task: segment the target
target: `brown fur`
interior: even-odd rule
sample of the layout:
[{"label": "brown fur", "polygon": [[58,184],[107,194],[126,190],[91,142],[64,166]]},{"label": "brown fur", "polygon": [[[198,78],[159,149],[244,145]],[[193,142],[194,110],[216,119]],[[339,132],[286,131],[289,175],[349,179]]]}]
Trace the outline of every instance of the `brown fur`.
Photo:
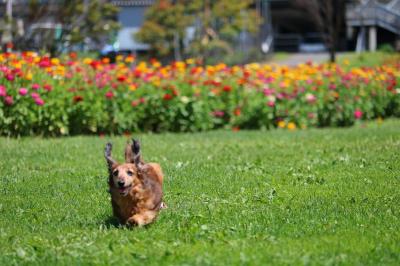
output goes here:
[{"label": "brown fur", "polygon": [[[140,226],[148,224],[154,221],[157,216],[160,209],[164,206],[162,201],[163,191],[162,193],[163,174],[160,165],[156,163],[144,163],[140,157],[140,148],[138,142],[134,141],[134,144],[128,144],[125,150],[125,157],[126,163],[119,164],[111,158],[111,144],[107,144],[106,149],[106,159],[109,166],[109,173],[110,175],[109,182],[113,212],[114,216],[123,224],[137,225]],[[124,183],[123,188],[118,182]],[[136,150],[133,145],[137,145]]]}]

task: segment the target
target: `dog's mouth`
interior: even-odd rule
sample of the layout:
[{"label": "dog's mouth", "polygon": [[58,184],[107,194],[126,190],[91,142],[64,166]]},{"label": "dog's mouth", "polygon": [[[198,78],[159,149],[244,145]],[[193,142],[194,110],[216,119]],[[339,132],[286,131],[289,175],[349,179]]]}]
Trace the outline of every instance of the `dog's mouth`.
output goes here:
[{"label": "dog's mouth", "polygon": [[131,186],[132,188],[132,183],[131,185],[123,187],[119,187],[118,190],[120,194],[121,195],[122,195],[126,196],[130,190]]}]

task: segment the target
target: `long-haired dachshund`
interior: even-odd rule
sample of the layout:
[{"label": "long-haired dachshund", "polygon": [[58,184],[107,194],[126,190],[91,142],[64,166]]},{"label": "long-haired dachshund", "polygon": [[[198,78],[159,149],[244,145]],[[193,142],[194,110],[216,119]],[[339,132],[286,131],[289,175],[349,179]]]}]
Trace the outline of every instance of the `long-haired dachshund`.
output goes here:
[{"label": "long-haired dachshund", "polygon": [[141,160],[140,144],[137,140],[133,140],[133,143],[128,143],[125,150],[125,163],[120,164],[111,158],[112,144],[107,142],[105,149],[105,157],[107,162],[109,174],[109,183],[113,213],[120,223],[124,224],[142,226],[150,223],[154,221],[160,209],[165,207],[162,201],[163,193],[162,189],[163,175],[160,165],[156,163],[146,163]]}]

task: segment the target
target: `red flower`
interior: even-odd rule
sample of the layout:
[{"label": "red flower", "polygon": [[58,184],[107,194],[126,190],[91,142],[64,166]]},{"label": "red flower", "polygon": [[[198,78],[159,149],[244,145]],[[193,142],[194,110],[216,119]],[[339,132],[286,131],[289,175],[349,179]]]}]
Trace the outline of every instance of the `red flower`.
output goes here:
[{"label": "red flower", "polygon": [[52,86],[48,84],[45,84],[43,87],[45,90],[49,92],[53,90]]},{"label": "red flower", "polygon": [[131,102],[131,106],[134,107],[135,107],[139,105],[139,101],[137,100],[135,100]]},{"label": "red flower", "polygon": [[106,98],[108,99],[112,99],[114,97],[114,93],[112,91],[108,91],[105,95]]},{"label": "red flower", "polygon": [[75,59],[77,58],[77,53],[75,52],[70,52],[69,57],[74,60]]},{"label": "red flower", "polygon": [[235,108],[234,113],[235,116],[240,116],[241,115],[241,111],[240,107],[236,107],[238,108]]},{"label": "red flower", "polygon": [[117,79],[119,82],[124,82],[126,79],[126,77],[124,76],[118,76]]},{"label": "red flower", "polygon": [[231,86],[226,85],[223,87],[223,91],[228,92],[232,91],[232,90]]},{"label": "red flower", "polygon": [[77,95],[73,97],[73,102],[76,103],[83,101],[83,96]]},{"label": "red flower", "polygon": [[167,101],[172,99],[174,97],[172,95],[167,93],[167,95],[166,93],[163,97],[163,99]]}]

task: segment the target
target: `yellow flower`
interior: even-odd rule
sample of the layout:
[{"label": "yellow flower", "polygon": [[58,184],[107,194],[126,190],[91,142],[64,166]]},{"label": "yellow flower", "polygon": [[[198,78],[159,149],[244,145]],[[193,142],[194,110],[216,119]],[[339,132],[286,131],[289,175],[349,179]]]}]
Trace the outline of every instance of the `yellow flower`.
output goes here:
[{"label": "yellow flower", "polygon": [[279,121],[278,123],[278,127],[281,128],[285,128],[286,124],[285,121]]},{"label": "yellow flower", "polygon": [[192,58],[190,58],[186,60],[186,62],[189,66],[190,65],[195,63],[195,60]]},{"label": "yellow flower", "polygon": [[60,62],[58,58],[51,58],[51,61],[52,65],[59,65]]},{"label": "yellow flower", "polygon": [[116,57],[116,61],[119,62],[123,60],[123,56],[121,55],[117,55]]},{"label": "yellow flower", "polygon": [[129,90],[134,91],[138,88],[137,87],[135,84],[130,84],[129,86]]},{"label": "yellow flower", "polygon": [[292,131],[296,130],[296,124],[292,122],[289,122],[287,126],[288,130]]},{"label": "yellow flower", "polygon": [[161,67],[161,63],[157,61],[152,64],[152,65],[154,68],[158,68]]},{"label": "yellow flower", "polygon": [[33,75],[32,75],[31,71],[28,71],[25,76],[25,79],[28,80],[32,80]]},{"label": "yellow flower", "polygon": [[134,56],[130,55],[126,57],[125,60],[126,63],[130,63],[134,62],[135,59]]},{"label": "yellow flower", "polygon": [[90,58],[84,58],[83,61],[84,64],[90,64],[92,61],[92,59]]}]

